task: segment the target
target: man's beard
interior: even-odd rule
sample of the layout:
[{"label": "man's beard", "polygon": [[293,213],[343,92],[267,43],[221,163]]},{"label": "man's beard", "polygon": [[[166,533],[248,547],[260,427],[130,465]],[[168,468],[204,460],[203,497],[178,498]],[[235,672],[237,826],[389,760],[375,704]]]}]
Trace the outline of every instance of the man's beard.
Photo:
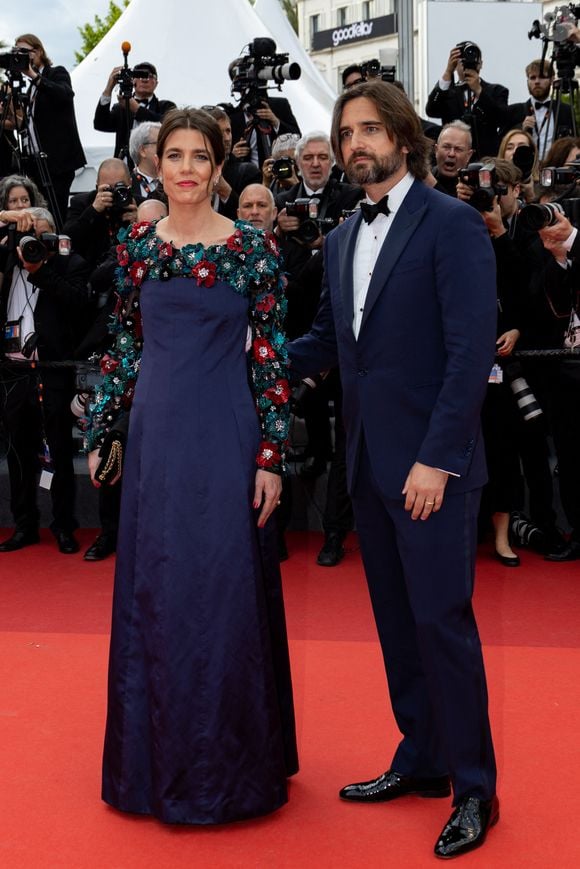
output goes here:
[{"label": "man's beard", "polygon": [[[396,151],[393,153],[383,157],[378,157],[362,152],[354,153],[350,158],[346,168],[346,173],[350,182],[361,186],[370,185],[381,183],[392,177],[400,170],[403,165],[403,156],[401,152]],[[366,157],[370,160],[370,164],[355,164],[353,161],[362,156]]]}]

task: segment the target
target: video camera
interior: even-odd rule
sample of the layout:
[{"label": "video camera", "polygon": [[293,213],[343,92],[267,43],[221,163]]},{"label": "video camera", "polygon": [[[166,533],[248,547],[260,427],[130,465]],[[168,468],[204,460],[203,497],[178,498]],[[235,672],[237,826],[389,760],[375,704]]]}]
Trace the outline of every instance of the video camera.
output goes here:
[{"label": "video camera", "polygon": [[580,18],[580,5],[570,4],[558,7],[544,15],[544,24],[537,19],[533,21],[532,27],[528,34],[529,39],[536,38],[541,39],[544,44],[543,54],[545,55],[549,41],[554,44],[554,48],[551,62],[557,65],[558,75],[563,79],[571,81],[574,77],[574,71],[577,64],[577,53],[576,46],[569,42],[569,25],[577,26]]},{"label": "video camera", "polygon": [[394,83],[396,76],[396,67],[393,65],[383,67],[378,59],[373,59],[360,64],[361,75],[364,81],[377,78],[385,82]]},{"label": "video camera", "polygon": [[319,218],[318,213],[319,199],[315,197],[311,198],[305,198],[298,198],[291,202],[287,202],[285,206],[286,210],[287,216],[296,217],[300,220],[300,226],[295,230],[288,233],[289,236],[304,244],[310,244],[316,241],[321,234],[325,235],[338,224],[331,218]]},{"label": "video camera", "polygon": [[494,198],[508,193],[507,186],[498,181],[494,164],[470,163],[465,169],[458,170],[458,180],[472,188],[473,193],[468,202],[480,212],[492,211]]},{"label": "video camera", "polygon": [[264,96],[264,90],[268,87],[268,83],[272,83],[280,90],[284,81],[291,80],[297,80],[301,74],[301,69],[298,63],[289,63],[289,53],[277,53],[275,40],[267,37],[260,37],[255,39],[244,48],[245,52],[230,65],[230,75],[232,79],[231,93],[240,95],[240,100],[250,113],[261,107]]},{"label": "video camera", "polygon": [[15,48],[0,55],[0,68],[7,70],[11,75],[20,74],[28,69],[30,65],[30,58],[28,49]]}]

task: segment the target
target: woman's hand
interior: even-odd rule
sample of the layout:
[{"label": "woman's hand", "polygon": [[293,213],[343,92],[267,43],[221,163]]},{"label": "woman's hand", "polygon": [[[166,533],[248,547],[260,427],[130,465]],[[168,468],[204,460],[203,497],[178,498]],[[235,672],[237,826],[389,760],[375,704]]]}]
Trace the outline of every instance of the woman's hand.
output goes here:
[{"label": "woman's hand", "polygon": [[279,503],[282,490],[282,484],[281,477],[277,474],[263,470],[257,470],[255,480],[255,490],[253,504],[255,510],[262,505],[262,509],[258,518],[257,524],[260,528],[264,527],[267,521]]},{"label": "woman's hand", "polygon": [[100,488],[101,484],[97,481],[95,477],[96,471],[101,461],[100,452],[99,448],[91,451],[88,455],[88,465],[90,477],[92,483],[96,488]]},{"label": "woman's hand", "polygon": [[511,354],[520,336],[519,330],[515,329],[511,329],[502,334],[496,341],[497,353],[501,356],[506,356]]}]

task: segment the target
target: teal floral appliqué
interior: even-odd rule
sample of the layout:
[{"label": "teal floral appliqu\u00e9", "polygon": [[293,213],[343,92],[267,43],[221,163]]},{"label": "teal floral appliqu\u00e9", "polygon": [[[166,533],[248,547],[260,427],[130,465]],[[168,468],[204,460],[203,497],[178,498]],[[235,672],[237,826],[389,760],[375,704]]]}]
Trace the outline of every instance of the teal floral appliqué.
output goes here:
[{"label": "teal floral appliqu\u00e9", "polygon": [[258,467],[279,473],[283,470],[290,415],[290,391],[287,379],[287,356],[282,325],[286,311],[285,284],[277,242],[272,233],[261,231],[242,221],[236,221],[234,231],[225,242],[207,247],[197,243],[177,249],[157,236],[154,223],[136,223],[119,233],[117,281],[118,302],[110,329],[112,341],[108,352],[101,361],[102,381],[94,392],[85,438],[85,448],[89,451],[100,446],[106,435],[118,425],[122,416],[129,412],[138,375],[143,342],[138,289],[145,280],[167,281],[173,277],[189,277],[200,286],[211,288],[216,281],[226,282],[235,291],[248,299],[252,339],[250,355],[254,396],[261,427],[262,439],[256,460]]}]

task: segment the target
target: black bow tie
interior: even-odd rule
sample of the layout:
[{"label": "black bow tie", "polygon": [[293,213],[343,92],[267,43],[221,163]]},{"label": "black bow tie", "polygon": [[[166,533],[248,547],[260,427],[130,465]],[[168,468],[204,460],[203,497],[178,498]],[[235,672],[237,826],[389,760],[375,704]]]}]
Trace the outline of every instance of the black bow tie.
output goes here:
[{"label": "black bow tie", "polygon": [[377,204],[361,201],[360,208],[364,221],[369,224],[372,223],[379,213],[386,215],[391,214],[388,204],[388,195],[385,195]]},{"label": "black bow tie", "polygon": [[550,105],[550,100],[543,102],[536,101],[534,105],[535,110],[538,110],[544,108],[548,108]]}]

